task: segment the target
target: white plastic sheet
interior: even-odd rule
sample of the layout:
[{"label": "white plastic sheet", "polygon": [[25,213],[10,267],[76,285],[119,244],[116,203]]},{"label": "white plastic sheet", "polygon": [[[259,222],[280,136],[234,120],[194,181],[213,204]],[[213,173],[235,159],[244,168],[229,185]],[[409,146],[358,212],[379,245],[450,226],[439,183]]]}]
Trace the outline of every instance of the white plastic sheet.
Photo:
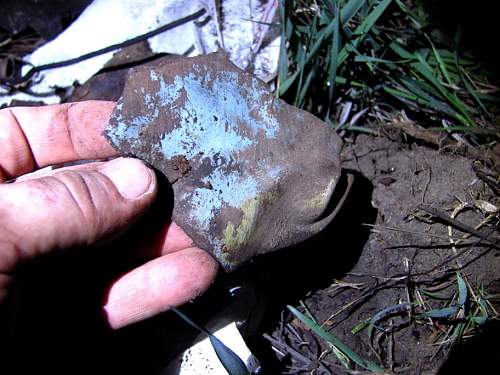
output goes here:
[{"label": "white plastic sheet", "polygon": [[[193,0],[189,1],[175,0],[95,0],[68,28],[55,39],[41,47],[24,59],[36,66],[71,59],[135,37],[194,13],[202,8],[206,8],[208,13],[195,22],[190,22],[153,37],[148,40],[152,52],[192,56],[215,51],[223,46],[228,51],[233,62],[243,69],[247,67],[252,59],[256,74],[264,79],[276,72],[279,52],[279,38],[275,38],[272,42],[255,52],[251,49],[260,43],[269,26],[260,23],[263,19],[268,22],[276,8],[277,0],[260,1],[256,0],[223,0],[217,9],[215,0]],[[113,57],[114,51],[71,65],[39,72],[35,78],[36,83],[30,86],[30,91],[38,95],[33,96],[23,93],[7,95],[5,90],[0,87],[0,106],[8,104],[15,99],[25,101],[42,101],[47,104],[56,103],[60,100],[56,94],[50,95],[56,88],[68,88],[76,82],[82,84],[99,71]],[[23,75],[31,68],[25,65]]]}]

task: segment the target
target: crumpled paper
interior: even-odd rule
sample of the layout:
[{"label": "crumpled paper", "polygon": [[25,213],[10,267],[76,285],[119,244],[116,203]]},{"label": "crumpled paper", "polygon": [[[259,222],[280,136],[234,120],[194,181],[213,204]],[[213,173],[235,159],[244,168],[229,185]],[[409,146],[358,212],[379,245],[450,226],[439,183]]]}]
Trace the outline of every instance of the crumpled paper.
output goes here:
[{"label": "crumpled paper", "polygon": [[[255,74],[264,80],[277,71],[280,39],[278,35],[267,44],[262,44],[263,37],[269,33],[270,27],[261,23],[262,19],[270,23],[277,6],[277,0],[260,1],[238,0],[221,0],[221,6],[217,9],[214,0],[195,0],[191,1],[173,0],[96,0],[87,7],[73,24],[55,39],[41,47],[30,55],[25,57],[26,61],[35,66],[71,59],[135,37],[194,13],[202,8],[206,9],[207,13],[196,21],[187,23],[148,39],[149,46],[153,52],[192,56],[209,53],[224,48],[229,54],[232,61],[242,69],[253,66]],[[5,89],[0,87],[0,106],[10,104],[12,100],[27,101],[41,101],[46,104],[60,103],[60,97],[54,93],[54,88],[69,88],[75,83],[82,84],[104,67],[116,52],[110,52],[71,65],[39,72],[29,90],[35,95],[20,92],[9,95]],[[26,74],[32,66],[26,65],[21,73]],[[253,51],[256,45],[260,46],[257,51]]]}]

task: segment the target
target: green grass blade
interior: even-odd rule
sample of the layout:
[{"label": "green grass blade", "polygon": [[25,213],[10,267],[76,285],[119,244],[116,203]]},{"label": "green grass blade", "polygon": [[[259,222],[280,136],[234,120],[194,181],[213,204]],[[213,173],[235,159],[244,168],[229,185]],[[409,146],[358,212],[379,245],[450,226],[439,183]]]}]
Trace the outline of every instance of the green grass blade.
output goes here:
[{"label": "green grass blade", "polygon": [[422,106],[428,107],[437,112],[454,118],[463,123],[466,123],[466,119],[462,117],[459,113],[455,111],[445,103],[438,101],[419,89],[417,85],[411,85],[409,81],[405,81],[405,88],[409,90],[408,92],[402,91],[403,90],[388,87],[384,87],[384,91],[385,91],[393,96],[409,105],[411,104],[415,110],[420,110]]},{"label": "green grass blade", "polygon": [[[319,32],[315,42],[312,46],[304,62],[307,66],[311,61],[320,51],[324,41],[333,33],[336,26],[335,23],[339,21],[334,19],[324,29]],[[281,81],[279,93],[281,97],[290,87],[295,81],[299,75],[299,70],[292,74],[292,75]],[[361,1],[359,6],[353,3],[350,12],[344,11],[343,15],[341,11],[341,20],[342,22],[342,17],[346,20],[355,14],[351,12],[360,8],[366,1]],[[384,2],[389,2],[393,0],[384,0]]]},{"label": "green grass blade", "polygon": [[456,306],[451,306],[453,307],[448,307],[440,309],[435,309],[428,311],[425,312],[419,315],[420,317],[431,318],[442,319],[454,317],[457,313],[458,311],[458,307]]},{"label": "green grass blade", "polygon": [[477,127],[463,126],[449,126],[451,127],[444,128],[436,127],[432,127],[428,128],[429,131],[433,131],[444,132],[442,131],[451,132],[461,132],[473,134],[488,135],[493,135],[500,136],[500,134],[498,130],[493,129],[489,129]]},{"label": "green grass blade", "polygon": [[447,111],[452,109],[449,106],[438,101],[435,97],[440,95],[433,90],[428,88],[421,84],[422,82],[417,80],[404,77],[401,77],[399,81],[406,89],[418,97],[424,103],[428,103],[429,106],[433,106],[440,110]]},{"label": "green grass blade", "polygon": [[418,97],[415,95],[398,89],[390,87],[383,87],[384,91],[385,91],[398,99],[402,98],[407,99],[413,101],[418,101]]},{"label": "green grass blade", "polygon": [[316,36],[317,32],[318,17],[319,16],[315,15],[312,22],[312,25],[308,34],[308,39],[307,44],[304,48],[299,42],[298,51],[299,56],[296,60],[299,67],[299,81],[294,102],[295,106],[301,107],[305,101],[305,97],[310,85],[314,72],[312,71],[307,75],[305,86],[304,84],[303,77],[305,69],[305,59],[307,52],[310,48],[312,42]]},{"label": "green grass blade", "polygon": [[301,107],[304,105],[306,97],[306,92],[308,91],[312,81],[315,74],[315,70],[311,70],[308,74],[304,83],[301,88],[301,92],[298,92],[296,106]]},{"label": "green grass blade", "polygon": [[365,5],[366,1],[367,0],[350,0],[346,3],[345,3],[340,12],[340,21],[341,25],[343,25],[350,21],[354,15],[356,15],[363,5]]},{"label": "green grass blade", "polygon": [[[417,84],[425,90],[437,97],[441,97],[444,101],[445,99],[446,98],[442,98],[438,91],[430,84],[427,82],[423,80],[419,80]],[[478,114],[479,112],[477,109],[468,105],[463,102],[460,102],[466,112],[470,115],[474,114]]]},{"label": "green grass blade", "polygon": [[441,72],[449,85],[452,85],[452,81],[449,75],[448,70],[445,63],[444,62],[431,39],[429,38],[427,34],[423,33],[430,44],[434,55],[438,63]]},{"label": "green grass blade", "polygon": [[334,28],[332,38],[331,50],[330,57],[330,63],[328,76],[329,90],[329,101],[328,106],[327,117],[329,117],[330,112],[331,104],[333,100],[333,96],[335,85],[337,73],[337,65],[339,49],[340,39],[340,13],[338,1],[335,1],[334,5],[335,9],[334,22]]},{"label": "green grass blade", "polygon": [[346,369],[350,369],[352,368],[351,361],[347,355],[346,355],[335,346],[333,344],[329,343],[328,344],[329,346],[332,350],[335,355],[341,363]]},{"label": "green grass blade", "polygon": [[488,312],[488,308],[485,300],[480,296],[478,298],[478,304],[480,311],[481,314],[473,317],[473,321],[478,325],[482,326],[483,325],[488,321],[489,317]]},{"label": "green grass blade", "polygon": [[[335,20],[332,20],[329,25],[318,33],[315,41],[311,47],[305,59],[303,64],[306,65],[317,55],[320,50],[325,39],[329,37],[333,33]],[[281,97],[286,92],[295,81],[299,75],[301,71],[297,71],[282,81],[281,83],[279,92]]]},{"label": "green grass blade", "polygon": [[480,326],[482,326],[487,323],[488,319],[488,317],[486,316],[476,316],[472,318],[474,322],[475,323]]},{"label": "green grass blade", "polygon": [[434,109],[447,115],[461,120],[461,115],[455,111],[447,104],[436,99],[430,94],[426,92],[424,88],[420,84],[421,82],[414,80],[406,79],[402,78],[401,82],[407,90],[408,90],[412,93],[418,98],[417,102],[420,104],[426,105],[429,107]]},{"label": "green grass blade", "polygon": [[414,60],[416,59],[415,55],[407,51],[401,46],[399,42],[395,41],[388,45],[390,49],[398,55],[401,59],[409,61]]},{"label": "green grass blade", "polygon": [[214,350],[222,365],[230,375],[251,375],[241,358],[214,335],[205,328],[196,323],[181,311],[175,307],[171,307],[171,310],[183,320],[194,328],[208,335],[210,341],[214,349]]},{"label": "green grass blade", "polygon": [[317,323],[316,319],[315,319],[307,305],[301,300],[300,299],[300,304],[301,306],[304,310],[305,311],[305,315],[315,323],[317,324]]},{"label": "green grass blade", "polygon": [[366,35],[382,15],[392,1],[393,0],[382,0],[370,13],[366,18],[364,18],[362,23],[355,29],[354,34],[357,37],[343,47],[339,54],[338,66],[341,66],[343,62],[347,59],[352,49],[356,49],[357,47],[362,41]]},{"label": "green grass blade", "polygon": [[[390,66],[395,69],[398,62],[376,57],[366,56],[361,54],[357,54],[354,58],[355,63],[356,62],[362,62],[381,63],[386,64]],[[401,61],[399,62],[403,62],[405,61]]]},{"label": "green grass blade", "polygon": [[277,92],[278,94],[281,90],[281,85],[285,80],[287,75],[288,67],[288,62],[286,45],[287,41],[288,29],[292,29],[293,27],[290,20],[286,16],[286,7],[282,2],[279,7],[281,23],[282,25],[280,47],[279,60],[278,85],[280,86]]},{"label": "green grass blade", "polygon": [[420,292],[424,295],[437,300],[447,301],[451,298],[448,296],[444,296],[440,294],[435,292],[431,292],[421,289]]},{"label": "green grass blade", "polygon": [[491,119],[492,117],[491,115],[484,104],[480,98],[477,94],[475,90],[469,82],[470,78],[466,78],[464,73],[462,71],[460,75],[460,76],[464,85],[464,86],[469,94],[478,105],[483,113]]},{"label": "green grass blade", "polygon": [[345,85],[349,85],[353,87],[359,87],[357,88],[367,89],[370,87],[365,84],[365,83],[351,80],[341,76],[337,76],[335,82],[337,83],[335,84]]},{"label": "green grass blade", "polygon": [[454,57],[455,61],[455,64],[458,70],[459,76],[466,89],[469,94],[478,105],[484,114],[491,118],[492,118],[491,114],[488,111],[480,98],[477,94],[475,89],[471,85],[472,80],[470,78],[465,72],[463,68],[460,64],[459,55],[457,50]]},{"label": "green grass blade", "polygon": [[214,335],[210,335],[209,338],[211,343],[214,348],[215,352],[221,363],[229,375],[251,375],[241,358],[228,347]]},{"label": "green grass blade", "polygon": [[459,294],[458,303],[460,306],[464,306],[467,301],[468,294],[467,285],[458,271],[456,275],[457,279],[458,290]]},{"label": "green grass blade", "polygon": [[462,116],[466,120],[464,125],[474,125],[474,123],[467,112],[464,106],[456,96],[451,95],[443,85],[434,75],[432,69],[420,54],[414,54],[419,62],[411,64],[412,67],[421,74],[421,75],[438,89],[441,94]]},{"label": "green grass blade", "polygon": [[299,68],[298,88],[297,89],[296,96],[294,101],[294,105],[297,106],[298,104],[299,98],[299,94],[302,88],[303,82],[303,76],[305,65],[304,63],[306,54],[306,47],[299,43],[297,51],[296,61]]},{"label": "green grass blade", "polygon": [[481,312],[482,315],[487,316],[488,316],[488,309],[487,304],[485,300],[482,296],[479,296],[478,301],[479,299],[479,303],[478,304],[480,308]]},{"label": "green grass blade", "polygon": [[357,131],[363,133],[379,136],[379,132],[376,130],[365,127],[352,125],[348,127],[349,131]]},{"label": "green grass blade", "polygon": [[367,327],[368,327],[370,322],[366,320],[358,323],[351,329],[351,333],[354,334],[356,334],[363,330]]},{"label": "green grass blade", "polygon": [[288,309],[299,319],[318,335],[326,341],[333,345],[352,360],[353,362],[366,369],[375,372],[382,372],[384,371],[381,367],[374,363],[361,357],[347,346],[335,336],[328,332],[301,313],[292,306],[287,306]]},{"label": "green grass blade", "polygon": [[[305,60],[307,53],[311,47],[312,41],[316,38],[318,23],[318,16],[314,14],[311,27],[307,29],[307,33],[308,37],[306,46],[304,46],[299,42],[298,50],[297,65],[299,68],[299,82],[294,102],[296,106],[300,107],[304,101],[305,96],[310,85],[306,85],[305,90],[303,90],[305,65]],[[309,79],[310,84],[311,71],[306,79]]]}]

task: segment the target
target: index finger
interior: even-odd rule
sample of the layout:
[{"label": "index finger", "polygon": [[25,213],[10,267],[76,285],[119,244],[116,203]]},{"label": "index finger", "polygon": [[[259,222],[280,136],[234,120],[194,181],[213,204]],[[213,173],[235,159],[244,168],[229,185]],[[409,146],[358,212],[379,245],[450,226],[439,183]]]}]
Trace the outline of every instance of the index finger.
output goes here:
[{"label": "index finger", "polygon": [[87,101],[39,107],[13,107],[0,110],[0,182],[8,180],[42,167],[50,165],[85,159],[100,159],[117,155],[117,153],[102,134],[116,103],[107,101]]}]

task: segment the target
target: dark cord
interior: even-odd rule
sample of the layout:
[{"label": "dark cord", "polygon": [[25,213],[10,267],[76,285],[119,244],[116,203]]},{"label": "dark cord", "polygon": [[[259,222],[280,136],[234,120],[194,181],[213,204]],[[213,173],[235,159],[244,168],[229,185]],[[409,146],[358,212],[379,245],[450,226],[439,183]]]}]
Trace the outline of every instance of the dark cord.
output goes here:
[{"label": "dark cord", "polygon": [[31,69],[23,76],[15,78],[0,78],[0,84],[13,88],[14,86],[22,84],[28,81],[35,74],[41,71],[75,64],[84,60],[92,58],[118,49],[123,48],[142,41],[159,34],[194,20],[200,17],[206,13],[206,10],[203,8],[192,14],[172,22],[154,30],[130,39],[123,42],[108,46],[99,50],[90,52],[75,58],[57,62],[36,66]]}]

